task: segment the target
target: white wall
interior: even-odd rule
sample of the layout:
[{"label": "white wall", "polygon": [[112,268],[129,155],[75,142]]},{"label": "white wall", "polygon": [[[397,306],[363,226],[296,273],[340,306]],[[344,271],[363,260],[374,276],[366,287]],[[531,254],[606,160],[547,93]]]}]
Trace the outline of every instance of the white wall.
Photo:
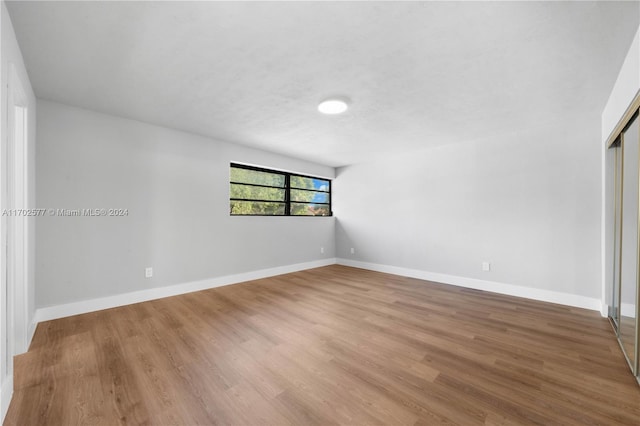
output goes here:
[{"label": "white wall", "polygon": [[[0,165],[0,183],[2,204],[0,210],[4,210],[6,206],[6,185],[3,174],[7,166],[6,158],[7,136],[7,85],[9,81],[10,67],[14,66],[25,90],[28,112],[28,141],[27,150],[28,162],[27,167],[28,203],[30,207],[35,206],[35,123],[36,104],[34,95],[6,6],[3,1],[0,12],[1,54],[0,116],[0,150],[2,159]],[[30,336],[33,331],[34,303],[34,292],[35,220],[28,219],[29,249],[29,272],[27,278],[27,317],[24,324],[14,324],[15,328],[26,332]],[[6,284],[6,257],[3,246],[0,257],[0,278],[2,282],[0,297],[2,306],[0,313],[1,334],[0,339],[0,362],[3,366],[7,356],[5,344],[7,331],[4,319],[6,302],[4,292]],[[6,375],[2,368],[0,399],[0,419],[4,418],[12,392],[12,377]],[[2,217],[1,225],[1,241],[5,241],[6,229],[6,218]]]},{"label": "white wall", "polygon": [[[338,169],[334,189],[337,257],[344,259],[440,274],[451,283],[468,284],[470,279],[483,280],[481,288],[524,295],[545,295],[544,299],[594,308],[599,307],[600,287],[600,129],[598,116],[536,128],[496,138],[429,149],[382,160]],[[482,261],[491,262],[491,272],[482,272]],[[352,246],[356,254],[349,253]]]},{"label": "white wall", "polygon": [[604,107],[601,118],[602,122],[602,140],[606,141],[609,136],[640,89],[640,27],[634,37],[626,57],[621,68],[607,103]]},{"label": "white wall", "polygon": [[[36,288],[36,303],[39,308],[116,295],[288,265],[334,258],[335,240],[333,217],[229,217],[229,162],[243,162],[318,176],[333,178],[335,171],[331,168],[190,134],[38,99],[37,203],[39,208],[66,209],[99,208],[126,208],[130,214],[125,217],[46,217],[38,218]],[[146,266],[154,267],[154,278],[143,278]]]}]

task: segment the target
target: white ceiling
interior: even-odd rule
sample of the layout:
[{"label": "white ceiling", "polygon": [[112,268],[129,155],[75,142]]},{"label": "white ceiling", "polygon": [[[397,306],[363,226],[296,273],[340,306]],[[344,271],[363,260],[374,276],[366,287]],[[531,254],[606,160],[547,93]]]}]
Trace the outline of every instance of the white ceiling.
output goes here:
[{"label": "white ceiling", "polygon": [[[581,114],[592,119],[600,114],[639,22],[640,2],[467,3],[383,2],[242,3],[232,2],[7,2],[36,96],[43,98],[230,141],[334,166],[350,164],[393,152],[487,137]],[[343,116],[323,116],[316,111],[317,103],[330,95],[348,96],[352,101],[351,109]]]}]

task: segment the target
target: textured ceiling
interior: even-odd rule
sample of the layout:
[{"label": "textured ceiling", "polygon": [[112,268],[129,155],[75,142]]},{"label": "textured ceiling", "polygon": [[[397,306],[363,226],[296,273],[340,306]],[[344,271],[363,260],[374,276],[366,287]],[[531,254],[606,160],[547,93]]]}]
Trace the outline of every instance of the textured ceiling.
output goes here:
[{"label": "textured ceiling", "polygon": [[[7,2],[34,89],[39,97],[234,142],[334,166],[361,162],[376,156],[507,133],[574,115],[596,118],[601,111],[639,23],[640,3],[529,2],[523,3],[364,2],[260,3],[218,2]],[[331,95],[347,96],[352,102],[351,109],[342,116],[323,116],[316,111],[317,102]]]}]

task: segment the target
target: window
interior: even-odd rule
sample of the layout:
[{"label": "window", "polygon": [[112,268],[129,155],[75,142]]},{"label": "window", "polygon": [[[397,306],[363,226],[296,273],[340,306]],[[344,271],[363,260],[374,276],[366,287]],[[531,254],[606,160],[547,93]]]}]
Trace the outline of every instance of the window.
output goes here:
[{"label": "window", "polygon": [[230,169],[230,215],[292,216],[331,216],[331,180],[323,179],[232,163]]}]

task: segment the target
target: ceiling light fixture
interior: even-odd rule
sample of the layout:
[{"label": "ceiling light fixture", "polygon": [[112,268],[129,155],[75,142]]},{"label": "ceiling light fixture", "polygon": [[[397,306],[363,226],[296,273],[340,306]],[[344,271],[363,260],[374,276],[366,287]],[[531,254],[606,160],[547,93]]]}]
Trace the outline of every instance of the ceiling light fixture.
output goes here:
[{"label": "ceiling light fixture", "polygon": [[318,110],[322,113],[331,115],[340,114],[344,112],[348,109],[348,103],[344,99],[332,98],[326,100],[322,102],[318,105]]}]

